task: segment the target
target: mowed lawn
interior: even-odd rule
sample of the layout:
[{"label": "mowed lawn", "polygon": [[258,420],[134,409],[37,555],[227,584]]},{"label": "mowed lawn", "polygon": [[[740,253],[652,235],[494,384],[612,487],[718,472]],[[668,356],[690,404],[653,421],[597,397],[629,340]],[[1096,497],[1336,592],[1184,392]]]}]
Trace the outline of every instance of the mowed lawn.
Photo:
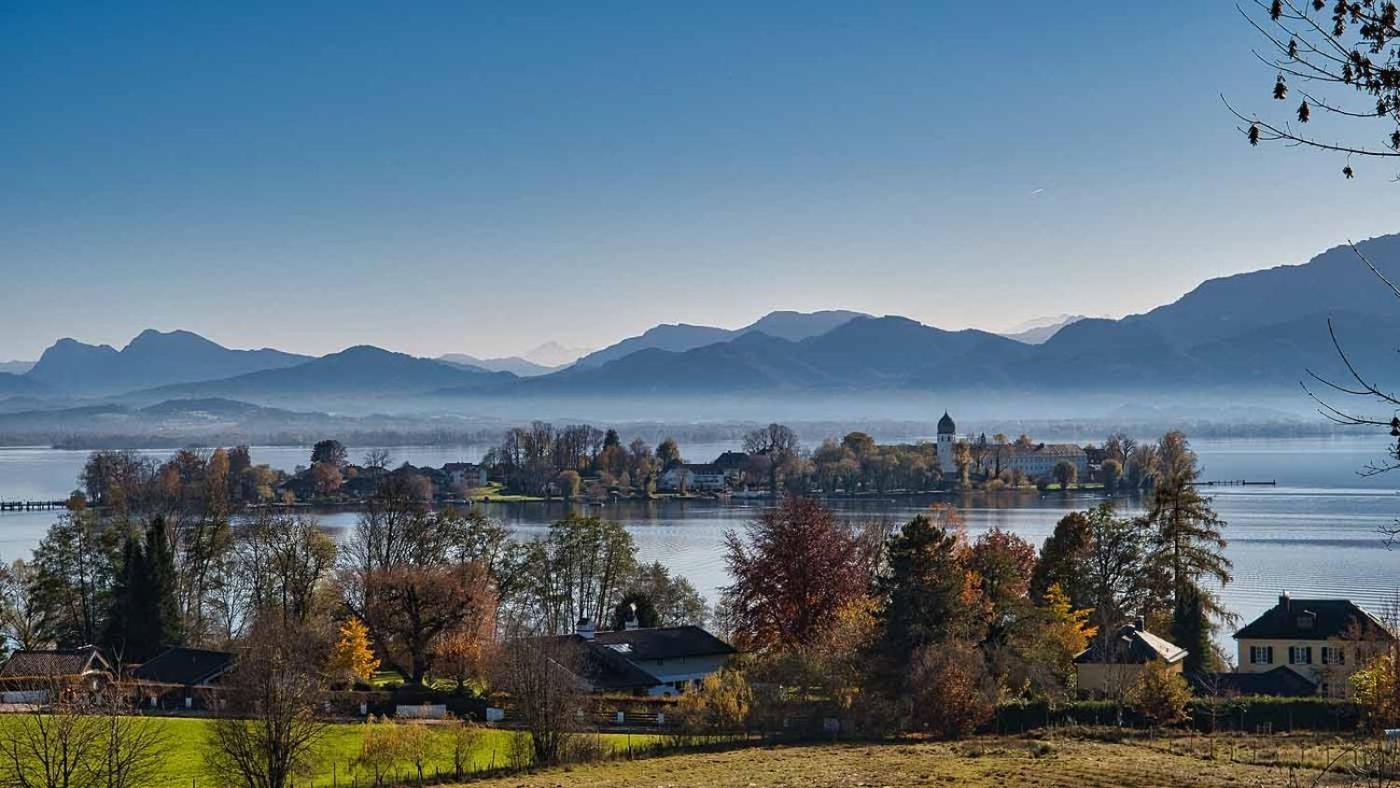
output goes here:
[{"label": "mowed lawn", "polygon": [[[606,762],[549,770],[470,783],[493,788],[572,788],[576,786],[613,786],[621,788],[664,788],[670,786],[715,786],[719,788],[812,788],[868,786],[1063,786],[1067,788],[1122,788],[1144,786],[1197,786],[1208,788],[1231,786],[1281,786],[1290,784],[1287,766],[1230,764],[1227,749],[1218,750],[1216,759],[1186,747],[1173,748],[1145,741],[1113,743],[1084,740],[1041,741],[1004,737],[988,737],[955,743],[818,745],[751,748],[709,753],[678,754],[638,760]],[[1310,785],[1315,771],[1299,771],[1302,785]],[[1351,784],[1339,778],[1322,784]]]},{"label": "mowed lawn", "polygon": [[[165,787],[214,785],[204,765],[205,742],[210,721],[204,718],[150,718],[163,729],[168,747],[162,761],[163,769],[153,786]],[[359,775],[358,785],[373,784],[366,781],[367,771],[356,769],[352,764],[361,751],[363,724],[346,723],[329,726],[317,753],[318,769],[310,779],[296,781],[296,786],[349,786],[353,784],[352,776]],[[474,753],[474,768],[481,769],[508,765],[510,758],[510,731],[482,727],[479,745]],[[604,736],[606,745],[623,751],[630,745],[641,747],[655,741],[656,736],[608,734]],[[444,740],[441,754],[426,772],[431,776],[436,766],[445,776],[452,771],[451,748]],[[0,725],[11,724],[19,719],[20,715],[0,715]],[[405,776],[416,773],[410,763],[403,763],[400,772]],[[430,729],[441,731],[443,726],[427,724]]]}]

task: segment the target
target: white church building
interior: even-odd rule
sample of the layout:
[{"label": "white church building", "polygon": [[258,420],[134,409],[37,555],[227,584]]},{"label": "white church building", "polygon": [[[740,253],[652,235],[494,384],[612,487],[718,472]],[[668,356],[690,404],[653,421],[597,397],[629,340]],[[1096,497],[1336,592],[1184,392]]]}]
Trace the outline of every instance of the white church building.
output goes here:
[{"label": "white church building", "polygon": [[[1030,479],[1037,479],[1051,476],[1056,465],[1062,461],[1068,461],[1076,467],[1078,478],[1083,480],[1088,478],[1088,458],[1082,447],[1074,444],[1052,444],[1042,443],[1022,444],[1011,443],[999,446],[990,445],[982,458],[982,469],[989,473],[999,467],[1002,471],[1018,469]],[[937,451],[940,467],[946,476],[956,473],[955,448],[960,441],[972,445],[977,438],[957,435],[955,422],[946,411],[937,425]]]}]

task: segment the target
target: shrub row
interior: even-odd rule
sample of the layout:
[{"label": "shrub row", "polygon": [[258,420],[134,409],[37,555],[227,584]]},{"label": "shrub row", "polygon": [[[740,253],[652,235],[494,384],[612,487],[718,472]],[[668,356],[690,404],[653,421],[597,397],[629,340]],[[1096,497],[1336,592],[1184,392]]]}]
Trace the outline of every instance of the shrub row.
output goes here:
[{"label": "shrub row", "polygon": [[[1295,698],[1253,696],[1245,697],[1191,700],[1187,708],[1190,719],[1186,725],[1199,731],[1228,730],[1255,732],[1261,730],[1283,731],[1302,730],[1347,731],[1357,727],[1362,717],[1361,710],[1355,703],[1313,697]],[[1042,701],[1019,701],[1000,704],[989,728],[997,733],[1013,733],[1059,725],[1116,725],[1120,723],[1118,706],[1110,701],[1094,700],[1055,704]],[[1122,709],[1121,725],[1144,728],[1147,723],[1130,709]]]}]

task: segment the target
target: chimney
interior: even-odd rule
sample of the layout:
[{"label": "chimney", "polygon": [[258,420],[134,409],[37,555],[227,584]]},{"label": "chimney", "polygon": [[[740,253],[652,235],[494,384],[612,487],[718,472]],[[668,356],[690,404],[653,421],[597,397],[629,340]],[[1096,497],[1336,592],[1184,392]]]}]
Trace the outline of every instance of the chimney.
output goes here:
[{"label": "chimney", "polygon": [[1285,590],[1278,598],[1278,605],[1286,612],[1291,612],[1291,598]]},{"label": "chimney", "polygon": [[636,606],[634,603],[629,605],[630,609],[630,612],[624,623],[624,629],[629,631],[639,629],[639,621],[636,612]]},{"label": "chimney", "polygon": [[1137,631],[1142,632],[1146,631],[1145,621],[1144,617],[1139,616],[1134,619],[1134,627]]},{"label": "chimney", "polygon": [[575,634],[584,639],[590,641],[594,639],[596,632],[596,628],[591,619],[584,617],[577,622]]}]

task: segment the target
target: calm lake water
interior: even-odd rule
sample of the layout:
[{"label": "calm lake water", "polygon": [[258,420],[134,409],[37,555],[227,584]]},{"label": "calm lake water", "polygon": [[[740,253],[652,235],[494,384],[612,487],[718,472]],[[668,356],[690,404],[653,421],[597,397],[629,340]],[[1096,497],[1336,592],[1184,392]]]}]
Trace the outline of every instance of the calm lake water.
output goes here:
[{"label": "calm lake water", "polygon": [[[1400,517],[1400,471],[1371,478],[1360,478],[1355,471],[1384,452],[1384,442],[1373,436],[1337,439],[1253,439],[1196,441],[1206,479],[1277,480],[1278,487],[1224,487],[1211,489],[1217,511],[1227,522],[1228,556],[1235,564],[1235,580],[1223,593],[1228,606],[1247,621],[1272,605],[1281,590],[1302,597],[1349,597],[1379,613],[1400,593],[1400,550],[1387,550],[1377,530]],[[628,525],[644,560],[661,560],[710,596],[728,582],[721,554],[722,534],[751,520],[765,505],[763,501],[624,502],[589,508],[592,512]],[[954,498],[973,534],[998,526],[1016,532],[1039,546],[1065,511],[1094,505],[1094,496],[1030,495]],[[0,448],[0,498],[62,499],[72,488],[87,453],[35,448]],[[0,513],[0,559],[26,557],[57,515],[45,513]],[[834,502],[840,515],[854,520],[884,518],[898,523],[908,519],[939,497]],[[540,534],[566,511],[563,504],[488,505],[488,512],[526,537]],[[433,465],[479,459],[484,447],[408,447],[392,449],[396,462]],[[253,461],[288,469],[307,462],[309,449],[293,447],[254,447]],[[687,446],[686,457],[704,461],[730,446]],[[355,514],[335,513],[320,518],[329,528],[342,529],[354,524]],[[352,459],[361,456],[363,449],[351,449]],[[169,450],[150,452],[164,458]]]}]

